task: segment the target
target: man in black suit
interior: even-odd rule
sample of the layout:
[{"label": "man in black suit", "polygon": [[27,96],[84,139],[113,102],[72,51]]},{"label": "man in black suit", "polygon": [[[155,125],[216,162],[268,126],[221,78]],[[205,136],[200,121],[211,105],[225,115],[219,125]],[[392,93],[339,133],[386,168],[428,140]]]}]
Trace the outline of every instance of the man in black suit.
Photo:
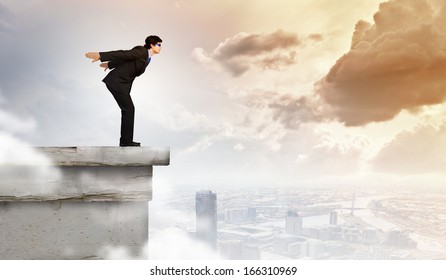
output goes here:
[{"label": "man in black suit", "polygon": [[114,97],[121,110],[121,131],[120,146],[140,146],[140,143],[133,141],[134,121],[135,110],[130,93],[134,79],[144,73],[145,69],[151,60],[152,56],[160,52],[162,40],[158,36],[152,35],[146,38],[144,46],[137,46],[130,50],[124,50],[104,52],[87,52],[85,56],[95,62],[99,60],[104,63],[99,64],[105,70],[109,69],[113,70],[102,80]]}]

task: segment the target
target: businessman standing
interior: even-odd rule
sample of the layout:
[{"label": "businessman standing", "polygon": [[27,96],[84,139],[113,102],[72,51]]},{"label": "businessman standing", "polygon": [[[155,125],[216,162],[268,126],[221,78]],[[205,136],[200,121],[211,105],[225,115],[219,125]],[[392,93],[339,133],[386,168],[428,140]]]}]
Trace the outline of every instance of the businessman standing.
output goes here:
[{"label": "businessman standing", "polygon": [[132,99],[130,95],[132,84],[135,78],[143,74],[153,55],[160,53],[162,40],[158,36],[152,35],[146,38],[144,46],[137,46],[130,50],[123,50],[104,52],[90,52],[86,53],[86,57],[93,60],[91,62],[101,61],[100,67],[111,70],[103,80],[109,90],[112,94],[121,109],[121,129],[120,146],[140,146],[141,144],[133,141],[134,122],[135,108]]}]

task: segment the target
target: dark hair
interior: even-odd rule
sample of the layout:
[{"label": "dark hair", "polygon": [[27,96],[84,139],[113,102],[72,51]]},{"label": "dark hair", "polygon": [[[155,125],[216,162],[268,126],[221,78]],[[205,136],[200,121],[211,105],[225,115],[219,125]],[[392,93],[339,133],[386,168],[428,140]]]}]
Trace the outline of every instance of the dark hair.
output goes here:
[{"label": "dark hair", "polygon": [[163,40],[159,37],[155,35],[151,35],[149,36],[145,39],[145,43],[144,47],[148,48],[149,50],[151,47],[151,45],[156,45],[157,43],[161,43],[162,41]]}]

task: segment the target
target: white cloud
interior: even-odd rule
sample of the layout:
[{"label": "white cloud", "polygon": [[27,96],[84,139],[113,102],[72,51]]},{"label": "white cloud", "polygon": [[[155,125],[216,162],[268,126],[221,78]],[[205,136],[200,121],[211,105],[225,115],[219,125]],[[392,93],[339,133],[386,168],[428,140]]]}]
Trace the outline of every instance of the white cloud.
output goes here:
[{"label": "white cloud", "polygon": [[187,235],[187,233],[180,229],[172,227],[157,232],[151,235],[149,243],[149,259],[172,260],[176,260],[180,259],[185,260],[216,260],[223,258],[217,253],[205,245],[205,244],[195,240]]},{"label": "white cloud", "polygon": [[147,118],[152,120],[171,130],[186,131],[184,130],[193,131],[205,131],[212,130],[216,129],[213,121],[208,117],[202,114],[196,113],[189,110],[183,105],[176,103],[167,108],[163,108],[158,104],[151,104],[150,114],[145,115]]},{"label": "white cloud", "polygon": [[[9,196],[13,197],[28,196],[36,196],[53,195],[57,193],[58,189],[56,184],[50,184],[60,179],[60,173],[58,169],[48,165],[49,160],[34,150],[29,147],[17,146],[7,148],[4,146],[0,146],[0,175],[2,179],[0,185],[0,196]],[[0,141],[6,140],[4,136],[0,135]]]},{"label": "white cloud", "polygon": [[20,133],[22,132],[34,130],[36,128],[36,124],[34,120],[32,119],[21,120],[10,114],[0,109],[0,130],[4,131],[8,131],[10,133]]},{"label": "white cloud", "polygon": [[139,253],[138,251],[136,256],[130,252],[129,248],[124,246],[105,246],[99,250],[98,255],[99,259],[112,260],[137,260],[135,259],[143,260],[147,260],[148,258],[148,243],[147,243],[139,249]]},{"label": "white cloud", "polygon": [[246,149],[246,147],[241,143],[239,143],[234,146],[234,150],[238,151],[242,151]]},{"label": "white cloud", "polygon": [[295,162],[297,168],[301,173],[304,169],[306,175],[313,174],[317,174],[322,177],[324,176],[350,174],[358,173],[362,171],[364,167],[366,157],[365,152],[370,144],[369,140],[365,137],[359,135],[347,134],[340,136],[327,129],[322,128],[316,133],[320,135],[317,144],[307,153],[303,153],[298,155]]},{"label": "white cloud", "polygon": [[[35,195],[50,194],[56,191],[55,187],[48,184],[49,181],[56,180],[60,175],[58,169],[51,166],[51,161],[28,144],[12,134],[19,132],[22,133],[29,133],[34,130],[35,124],[33,120],[19,120],[10,114],[3,111],[0,106],[0,175],[1,179],[0,188],[0,195],[18,196],[23,195]],[[17,181],[26,181],[28,186],[27,188],[17,187]]]}]

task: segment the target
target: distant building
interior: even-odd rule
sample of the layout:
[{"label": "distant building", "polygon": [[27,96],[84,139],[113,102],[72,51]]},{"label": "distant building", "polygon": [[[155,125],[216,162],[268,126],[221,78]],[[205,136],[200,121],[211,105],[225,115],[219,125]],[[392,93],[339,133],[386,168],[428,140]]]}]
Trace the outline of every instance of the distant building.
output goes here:
[{"label": "distant building", "polygon": [[248,220],[252,222],[256,221],[257,212],[256,208],[252,207],[249,207],[248,210]]},{"label": "distant building", "polygon": [[306,253],[307,257],[309,257],[313,259],[319,259],[323,257],[324,249],[323,244],[321,241],[315,240],[308,240],[304,243],[306,243]]},{"label": "distant building", "polygon": [[348,252],[347,243],[334,241],[323,242],[324,252],[325,253],[326,253],[330,256],[335,256],[344,255]]},{"label": "distant building", "polygon": [[246,244],[242,248],[242,255],[241,259],[246,260],[257,260],[261,259],[261,251],[259,247],[258,246]]},{"label": "distant building", "polygon": [[344,240],[346,242],[353,243],[357,243],[359,242],[360,232],[358,228],[352,227],[345,227],[347,228],[343,228]]},{"label": "distant building", "polygon": [[331,212],[330,213],[330,219],[329,224],[332,225],[337,225],[338,215],[339,214],[335,211]]},{"label": "distant building", "polygon": [[367,228],[362,231],[362,241],[365,243],[370,243],[368,244],[376,243],[377,241],[377,230],[372,228]]},{"label": "distant building", "polygon": [[286,220],[286,233],[292,235],[300,235],[302,234],[303,222],[302,217],[300,217],[296,211],[289,210],[287,213]]},{"label": "distant building", "polygon": [[227,240],[223,241],[220,241],[219,244],[219,253],[227,259],[234,260],[240,259],[242,254],[242,241],[240,240]]},{"label": "distant building", "polygon": [[404,248],[416,248],[417,244],[414,240],[410,239],[409,234],[409,232],[405,231],[396,230],[392,230],[387,233],[387,237],[386,241],[387,245],[392,246]]},{"label": "distant building", "polygon": [[355,193],[353,193],[352,201],[351,212],[352,217],[354,215],[355,203]]},{"label": "distant building", "polygon": [[297,258],[306,257],[306,243],[303,241],[297,241],[299,242],[295,242],[288,245],[288,256],[291,257]]},{"label": "distant building", "polygon": [[242,208],[244,209],[232,209],[226,210],[226,222],[232,224],[237,224],[242,223],[248,221],[248,209],[246,208]]},{"label": "distant building", "polygon": [[245,242],[249,242],[250,238],[252,234],[248,232],[234,228],[225,228],[218,231],[218,234],[221,240],[241,240]]},{"label": "distant building", "polygon": [[391,258],[391,251],[388,247],[376,246],[377,247],[373,247],[372,256],[370,256],[374,259],[381,260],[390,260]]},{"label": "distant building", "polygon": [[244,244],[244,242],[240,240],[229,240],[225,241],[219,241],[219,249],[220,253],[228,259],[235,260],[259,260],[261,255],[259,247],[254,245]]},{"label": "distant building", "polygon": [[290,257],[306,257],[306,252],[305,239],[294,235],[283,234],[285,235],[280,235],[275,238],[273,243],[273,247],[274,253],[285,256]]},{"label": "distant building", "polygon": [[333,240],[332,227],[328,226],[324,226],[319,228],[318,236],[318,240],[319,239],[323,241]]},{"label": "distant building", "polygon": [[226,210],[226,212],[225,219],[227,223],[234,224],[239,224],[248,222],[252,222],[256,220],[256,208],[248,207],[250,208],[242,208],[230,209]]},{"label": "distant building", "polygon": [[196,237],[206,243],[212,248],[216,249],[217,245],[217,208],[216,206],[217,198],[216,194],[210,191],[201,191],[196,193]]}]

